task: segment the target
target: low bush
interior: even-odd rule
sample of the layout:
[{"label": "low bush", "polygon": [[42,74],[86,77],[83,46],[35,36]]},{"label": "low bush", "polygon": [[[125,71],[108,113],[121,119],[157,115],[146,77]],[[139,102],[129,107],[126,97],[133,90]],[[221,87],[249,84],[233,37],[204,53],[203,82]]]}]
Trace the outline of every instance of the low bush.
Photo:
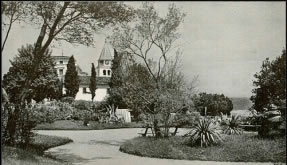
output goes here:
[{"label": "low bush", "polygon": [[32,107],[31,105],[25,106],[25,107],[11,103],[7,103],[4,108],[2,106],[2,110],[7,112],[7,120],[5,124],[1,124],[1,134],[1,143],[10,146],[17,146],[22,148],[26,148],[27,144],[29,144],[33,135],[32,129],[36,126],[36,120],[34,119]]},{"label": "low bush", "polygon": [[217,127],[212,121],[212,120],[204,118],[205,119],[199,120],[195,127],[192,128],[191,131],[186,134],[185,137],[188,137],[188,144],[192,146],[197,145],[204,146],[206,147],[214,144],[218,144],[218,142],[222,142],[222,140],[219,133],[217,131]]},{"label": "low bush", "polygon": [[256,121],[256,124],[261,125],[258,129],[258,134],[262,137],[269,137],[284,136],[286,131],[286,126],[284,126],[284,124],[285,120],[283,116],[281,116],[281,112],[277,110],[272,110],[261,113],[259,113],[254,110],[253,111],[252,121]]},{"label": "low bush", "polygon": [[72,97],[63,97],[61,100],[61,102],[69,103],[70,104],[74,103],[75,99]]},{"label": "low bush", "polygon": [[46,104],[38,103],[33,105],[33,115],[34,117],[37,121],[37,123],[51,123],[57,120],[62,120],[67,119],[68,116],[72,116],[74,113],[74,108],[69,103],[63,102],[52,101],[52,102]]},{"label": "low bush", "polygon": [[226,124],[224,128],[223,133],[230,135],[232,134],[239,135],[243,133],[243,128],[242,130],[239,126],[240,124],[240,120],[238,116],[231,116],[231,120],[230,118],[229,120]]},{"label": "low bush", "polygon": [[93,121],[88,121],[89,125],[88,126],[84,126],[84,122],[82,121],[64,120],[59,120],[52,123],[46,123],[38,124],[35,129],[38,130],[97,130],[110,129],[129,128],[142,128],[145,126],[144,123],[138,123],[134,122],[128,123],[119,123],[115,124],[107,123],[101,123]]}]

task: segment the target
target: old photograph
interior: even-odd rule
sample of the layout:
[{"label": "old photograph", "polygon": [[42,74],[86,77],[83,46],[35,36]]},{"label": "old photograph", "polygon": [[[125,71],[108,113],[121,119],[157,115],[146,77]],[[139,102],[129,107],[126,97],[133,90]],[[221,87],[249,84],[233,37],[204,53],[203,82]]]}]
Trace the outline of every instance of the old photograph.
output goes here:
[{"label": "old photograph", "polygon": [[1,164],[8,165],[211,165],[286,165],[286,1],[111,1],[1,1]]}]

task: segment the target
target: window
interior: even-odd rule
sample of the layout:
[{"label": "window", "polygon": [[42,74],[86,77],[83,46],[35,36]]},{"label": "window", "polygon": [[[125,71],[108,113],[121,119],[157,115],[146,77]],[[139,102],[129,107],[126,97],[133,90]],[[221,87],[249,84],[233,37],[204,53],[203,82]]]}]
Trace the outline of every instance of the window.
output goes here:
[{"label": "window", "polygon": [[60,64],[63,64],[63,61],[60,61]]},{"label": "window", "polygon": [[103,70],[103,75],[106,75],[106,70]]},{"label": "window", "polygon": [[104,63],[103,60],[100,60],[100,64],[103,64]]},{"label": "window", "polygon": [[111,71],[109,69],[108,71],[108,75],[110,75]]},{"label": "window", "polygon": [[109,65],[109,61],[105,61],[105,65]]},{"label": "window", "polygon": [[63,75],[63,69],[59,69],[59,75]]},{"label": "window", "polygon": [[83,91],[83,93],[87,93],[87,90],[84,86]]}]

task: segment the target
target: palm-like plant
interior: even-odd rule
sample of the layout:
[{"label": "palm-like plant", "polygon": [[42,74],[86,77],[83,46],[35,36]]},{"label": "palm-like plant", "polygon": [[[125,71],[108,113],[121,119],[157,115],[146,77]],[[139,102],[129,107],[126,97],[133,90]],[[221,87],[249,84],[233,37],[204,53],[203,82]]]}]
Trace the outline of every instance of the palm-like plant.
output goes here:
[{"label": "palm-like plant", "polygon": [[190,145],[199,145],[199,143],[201,147],[204,146],[206,147],[211,145],[213,144],[217,144],[219,140],[221,143],[222,141],[222,140],[219,133],[215,131],[217,130],[217,128],[215,124],[209,119],[205,119],[207,118],[200,120],[198,120],[196,125],[191,131],[184,135],[185,136],[189,137],[189,141],[188,139]]},{"label": "palm-like plant", "polygon": [[230,118],[226,124],[225,129],[223,131],[224,134],[233,135],[233,134],[238,135],[242,134],[243,132],[243,131],[240,127],[239,129],[240,120],[238,116],[231,116],[231,120]]}]

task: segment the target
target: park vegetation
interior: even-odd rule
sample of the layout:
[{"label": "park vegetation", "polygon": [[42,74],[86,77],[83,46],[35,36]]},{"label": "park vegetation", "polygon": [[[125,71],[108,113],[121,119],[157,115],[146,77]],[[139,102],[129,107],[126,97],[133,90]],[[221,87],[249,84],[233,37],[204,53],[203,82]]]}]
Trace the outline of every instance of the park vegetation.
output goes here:
[{"label": "park vegetation", "polygon": [[[91,128],[108,128],[131,127],[133,126],[123,124],[123,120],[115,115],[115,109],[119,107],[132,109],[134,117],[144,122],[145,126],[152,128],[152,137],[140,137],[124,143],[121,147],[122,151],[143,156],[167,158],[198,160],[233,161],[263,161],[286,162],[286,144],[282,137],[274,136],[268,139],[270,131],[278,130],[281,136],[285,134],[286,89],[285,85],[286,79],[286,49],[281,56],[272,61],[268,59],[264,61],[260,72],[255,74],[253,95],[250,99],[253,103],[253,116],[248,120],[260,125],[257,135],[244,133],[240,127],[241,119],[237,116],[230,117],[230,112],[233,108],[232,101],[222,94],[197,93],[195,89],[196,85],[196,78],[191,82],[187,82],[180,68],[182,51],[178,50],[174,51],[177,40],[180,36],[178,30],[184,19],[185,14],[178,8],[174,4],[170,5],[165,16],[160,16],[151,2],[144,2],[141,8],[135,10],[121,3],[113,2],[29,2],[14,3],[1,2],[3,9],[2,13],[8,21],[8,29],[2,48],[2,53],[14,21],[26,21],[31,22],[37,27],[41,29],[36,41],[33,45],[28,45],[18,50],[18,56],[11,62],[12,66],[4,77],[2,89],[1,126],[1,143],[6,146],[20,147],[27,150],[33,142],[35,135],[32,131],[36,126],[45,123],[53,124],[57,123],[69,125],[64,120],[83,121],[83,126],[75,125],[80,129],[88,129],[88,121],[95,121],[104,125],[95,125]],[[96,74],[94,64],[92,64],[90,86],[92,98],[90,102],[74,100],[79,88],[79,81],[73,55],[69,60],[65,81],[66,95],[62,98],[62,83],[58,80],[51,57],[50,47],[54,41],[64,41],[74,44],[83,44],[89,46],[94,45],[94,34],[100,29],[114,25],[113,33],[108,37],[114,48],[114,55],[109,93],[110,97],[102,103],[93,102],[96,88]],[[183,136],[175,136],[178,128],[188,125],[189,132]],[[45,104],[40,102],[45,98],[55,99]],[[171,127],[175,127],[175,132],[171,133]],[[64,128],[55,124],[54,128]],[[31,99],[37,102],[31,105]],[[30,9],[23,12],[23,8]],[[141,123],[136,127],[142,127]],[[222,115],[226,113],[226,118]]]},{"label": "park vegetation", "polygon": [[[50,54],[49,47],[56,42],[63,41],[73,44],[81,44],[89,46],[94,45],[94,34],[103,28],[119,23],[128,22],[133,15],[133,9],[122,3],[114,2],[23,2],[1,2],[1,13],[4,20],[2,24],[6,35],[1,50],[3,55],[5,55],[5,51],[4,47],[8,40],[7,39],[10,33],[13,32],[13,24],[17,21],[21,24],[29,23],[36,28],[41,29],[34,43],[30,44],[34,46],[28,46],[19,50],[20,56],[25,56],[17,61],[17,56],[10,69],[10,72],[14,72],[14,75],[8,74],[5,78],[5,84],[3,81],[2,91],[7,91],[6,99],[2,100],[1,115],[1,143],[8,146],[26,148],[31,142],[33,136],[32,129],[36,126],[37,118],[33,118],[36,114],[34,105],[29,103],[32,98],[40,101],[45,97],[51,97],[46,95],[52,93],[45,90],[48,88],[56,88],[62,82],[56,82],[55,75],[50,58]],[[73,98],[74,92],[68,92]],[[39,85],[43,87],[38,89]]]},{"label": "park vegetation", "polygon": [[66,96],[69,97],[75,98],[77,93],[78,93],[79,89],[80,82],[77,69],[76,70],[75,60],[73,56],[72,55],[69,59],[67,66],[67,72],[66,70],[64,85],[66,89]]},{"label": "park vegetation", "polygon": [[89,86],[90,91],[92,96],[91,100],[93,101],[95,96],[96,96],[96,88],[97,90],[96,83],[96,73],[94,63],[92,63],[91,74],[91,76]]},{"label": "park vegetation", "polygon": [[[180,36],[177,31],[184,18],[185,14],[180,11],[175,5],[171,5],[168,9],[166,16],[161,17],[151,3],[143,3],[143,6],[135,12],[135,17],[132,24],[126,24],[116,28],[114,32],[110,37],[111,42],[116,49],[122,54],[123,62],[121,74],[121,88],[116,89],[118,93],[122,96],[123,101],[129,108],[139,112],[144,121],[155,130],[155,136],[159,137],[163,136],[168,138],[169,134],[169,129],[172,125],[172,118],[171,113],[175,113],[181,111],[185,107],[190,105],[192,90],[194,84],[188,84],[180,71],[180,51],[172,52],[176,41]],[[156,56],[151,50],[158,51]]]}]

